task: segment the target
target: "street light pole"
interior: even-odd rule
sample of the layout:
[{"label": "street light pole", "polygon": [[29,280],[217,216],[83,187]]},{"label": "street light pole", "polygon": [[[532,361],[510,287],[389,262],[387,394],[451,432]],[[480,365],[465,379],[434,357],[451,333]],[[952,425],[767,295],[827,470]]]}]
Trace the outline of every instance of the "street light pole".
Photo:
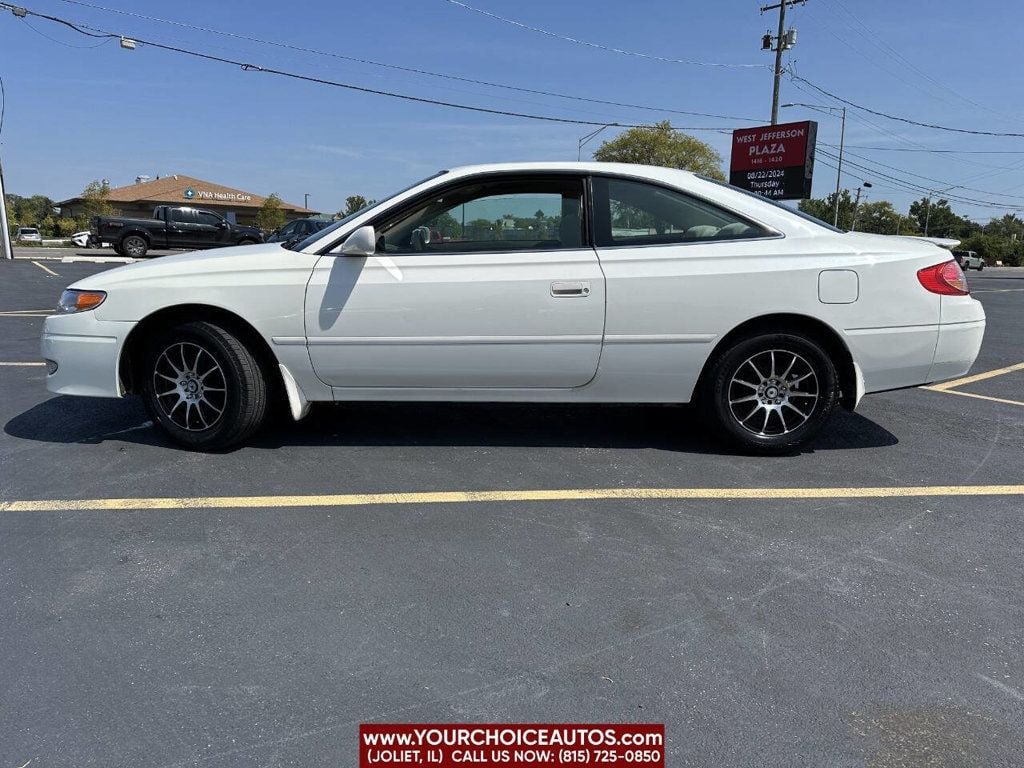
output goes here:
[{"label": "street light pole", "polygon": [[308,212],[308,203],[309,193],[304,193],[304,207]]},{"label": "street light pole", "polygon": [[588,143],[599,134],[607,128],[617,125],[617,123],[613,123],[604,125],[594,131],[583,136],[578,139],[578,150],[577,161],[581,160],[582,147]]},{"label": "street light pole", "polygon": [[845,137],[845,127],[847,110],[845,106],[842,109],[841,134],[839,149],[837,168],[837,175],[834,208],[834,220],[833,225],[838,227],[839,210],[840,200],[840,190],[842,169]]},{"label": "street light pole", "polygon": [[788,103],[781,105],[784,108],[799,106],[817,110],[828,110],[830,113],[836,110],[841,110],[841,133],[837,168],[836,187],[834,205],[834,218],[833,225],[838,227],[840,193],[845,139],[845,129],[847,110],[845,106],[840,108],[821,105],[815,105],[804,103]]},{"label": "street light pole", "polygon": [[856,231],[856,226],[859,209],[859,204],[861,196],[862,190],[873,187],[870,182],[864,181],[857,189],[853,218],[851,226],[851,231]]}]

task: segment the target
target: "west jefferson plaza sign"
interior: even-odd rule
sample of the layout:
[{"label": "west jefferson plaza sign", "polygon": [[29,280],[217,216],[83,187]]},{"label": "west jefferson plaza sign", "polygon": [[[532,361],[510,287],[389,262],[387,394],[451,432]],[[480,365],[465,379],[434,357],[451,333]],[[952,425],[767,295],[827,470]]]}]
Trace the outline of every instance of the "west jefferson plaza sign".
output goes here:
[{"label": "west jefferson plaza sign", "polygon": [[803,199],[810,198],[817,124],[814,120],[734,130],[730,168],[730,183],[734,185],[773,199]]},{"label": "west jefferson plaza sign", "polygon": [[190,186],[185,189],[182,196],[187,200],[210,200],[234,202],[249,202],[253,199],[251,195],[239,192],[221,192],[198,189]]}]

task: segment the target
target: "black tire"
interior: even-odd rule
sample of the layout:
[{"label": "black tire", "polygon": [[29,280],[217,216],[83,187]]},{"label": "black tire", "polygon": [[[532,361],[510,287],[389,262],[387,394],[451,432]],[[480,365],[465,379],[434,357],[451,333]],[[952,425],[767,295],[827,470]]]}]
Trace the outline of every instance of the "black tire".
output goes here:
[{"label": "black tire", "polygon": [[123,255],[133,258],[144,258],[149,248],[148,242],[142,236],[136,235],[130,235],[122,239],[120,246],[121,251]]},{"label": "black tire", "polygon": [[[740,340],[718,357],[712,367],[707,389],[708,405],[716,423],[732,443],[744,449],[760,453],[785,453],[810,440],[828,420],[838,400],[839,384],[835,365],[821,346],[814,340],[794,333],[775,332]],[[748,405],[753,409],[745,419]]]},{"label": "black tire", "polygon": [[980,272],[984,270],[985,265],[982,261],[977,268],[977,270]]},{"label": "black tire", "polygon": [[250,238],[246,238],[239,241],[237,245],[250,245],[257,244],[258,241]]},{"label": "black tire", "polygon": [[141,377],[143,398],[151,418],[174,442],[193,450],[211,451],[238,445],[251,436],[263,423],[268,409],[268,390],[265,375],[254,355],[230,329],[206,321],[196,321],[177,326],[159,335],[145,350]]}]

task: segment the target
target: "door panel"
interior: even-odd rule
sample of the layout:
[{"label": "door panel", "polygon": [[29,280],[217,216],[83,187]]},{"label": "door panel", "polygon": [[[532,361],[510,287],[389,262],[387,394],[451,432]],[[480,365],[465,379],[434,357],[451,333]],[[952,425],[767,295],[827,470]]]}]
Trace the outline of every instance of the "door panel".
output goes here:
[{"label": "door panel", "polygon": [[601,349],[605,310],[604,279],[594,249],[584,249],[474,254],[417,253],[368,257],[324,256],[313,271],[306,295],[306,332],[310,355],[318,377],[334,387],[499,388],[567,388],[585,385],[595,376]]}]

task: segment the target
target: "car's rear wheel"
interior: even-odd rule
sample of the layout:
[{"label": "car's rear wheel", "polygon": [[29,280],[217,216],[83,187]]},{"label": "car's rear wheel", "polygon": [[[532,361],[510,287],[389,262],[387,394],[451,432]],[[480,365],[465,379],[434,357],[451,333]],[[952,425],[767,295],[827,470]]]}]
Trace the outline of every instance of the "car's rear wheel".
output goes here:
[{"label": "car's rear wheel", "polygon": [[249,238],[246,238],[239,241],[237,245],[250,245],[257,244],[257,240]]},{"label": "car's rear wheel", "polygon": [[175,442],[194,450],[215,450],[237,445],[252,435],[262,425],[267,409],[267,386],[264,374],[254,355],[232,331],[211,322],[200,321],[179,325],[158,336],[145,352],[142,375],[142,393],[152,420]]},{"label": "car's rear wheel", "polygon": [[122,240],[121,245],[121,250],[123,254],[132,258],[143,258],[146,254],[148,250],[148,244],[143,237],[136,235],[130,235]]},{"label": "car's rear wheel", "polygon": [[718,358],[713,366],[710,381],[711,405],[715,419],[730,440],[745,449],[768,453],[784,452],[802,444],[814,436],[827,421],[838,399],[838,378],[835,366],[823,348],[813,339],[790,333],[770,333],[739,341]]}]

